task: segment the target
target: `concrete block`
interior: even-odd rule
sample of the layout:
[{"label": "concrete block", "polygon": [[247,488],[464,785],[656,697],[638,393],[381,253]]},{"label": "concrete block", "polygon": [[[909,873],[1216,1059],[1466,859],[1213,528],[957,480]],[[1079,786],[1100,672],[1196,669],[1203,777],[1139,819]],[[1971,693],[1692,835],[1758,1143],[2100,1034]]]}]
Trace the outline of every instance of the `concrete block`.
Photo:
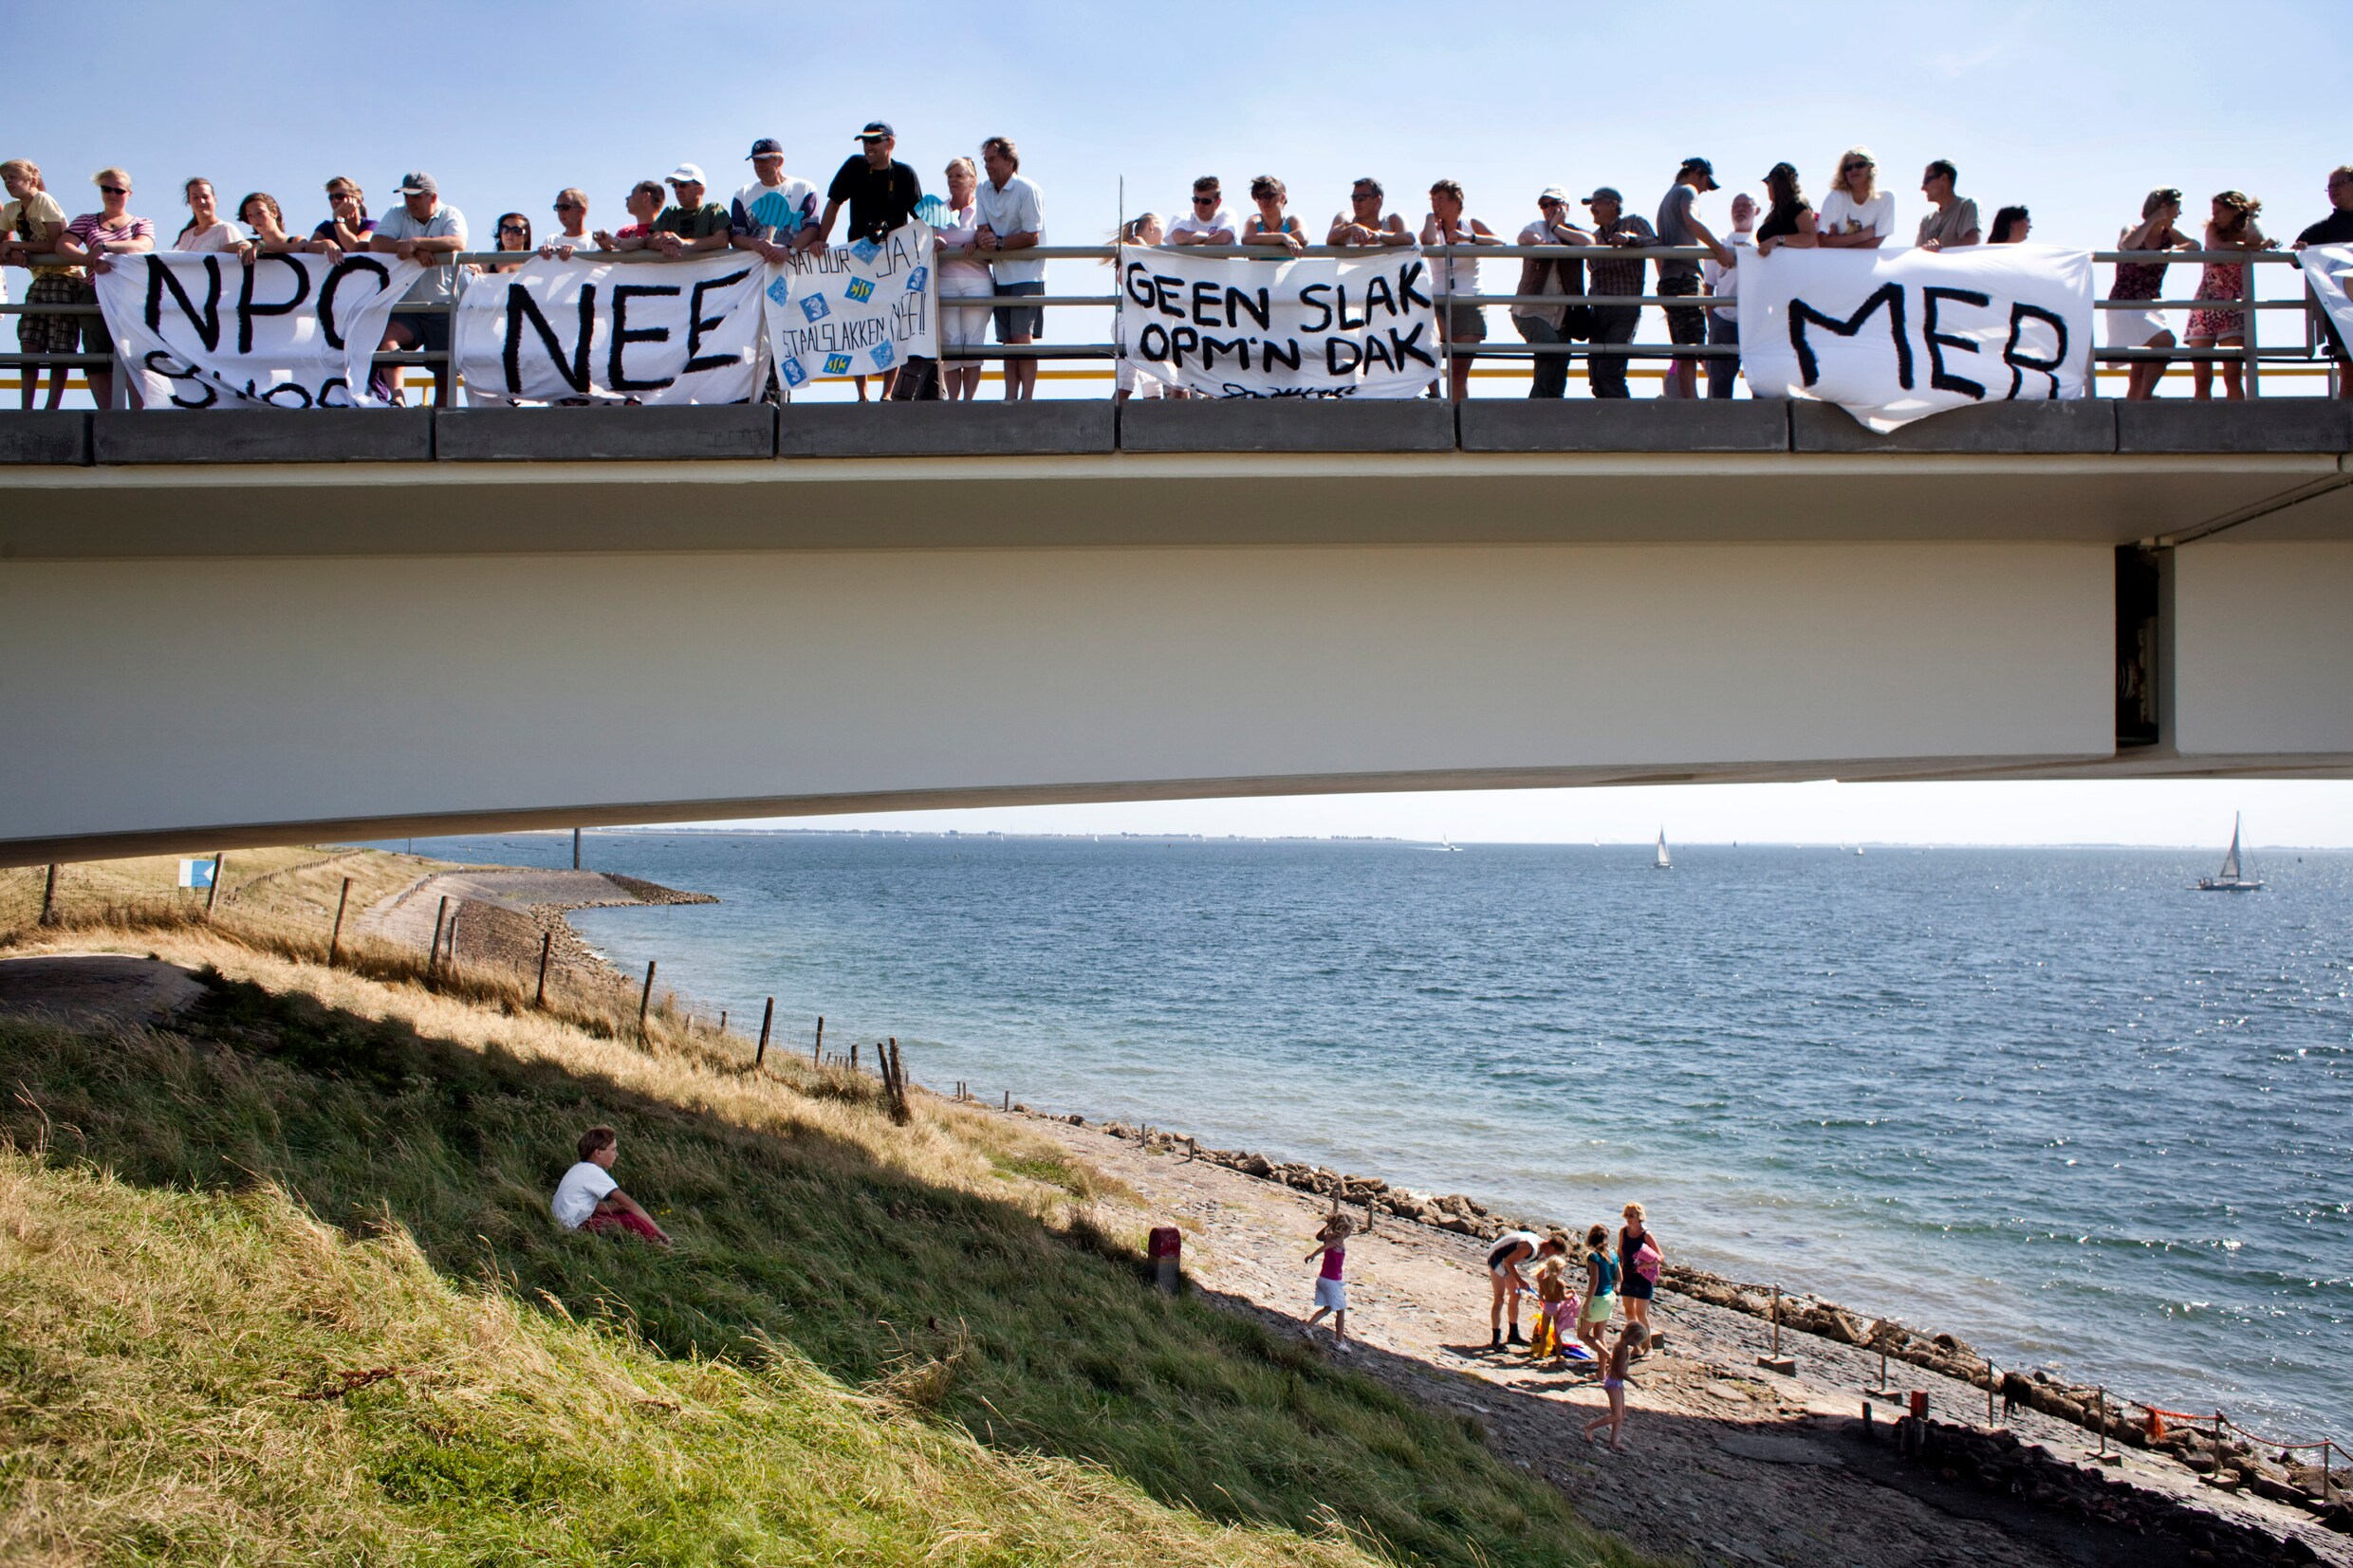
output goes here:
[{"label": "concrete block", "polygon": [[1120,409],[1120,448],[1128,452],[1378,452],[1452,451],[1455,441],[1453,405],[1430,399],[1359,399],[1232,398],[1228,399],[1132,400]]},{"label": "concrete block", "polygon": [[385,462],[429,462],[433,453],[433,414],[424,409],[239,410],[190,411],[99,411],[92,415],[92,451],[98,464],[211,464]]},{"label": "concrete block", "polygon": [[[2119,451],[2137,453],[2291,453],[2353,452],[2353,406],[2343,400],[2303,397],[2273,399],[2199,401],[2184,398],[2160,398],[2136,403],[2119,403]],[[2177,366],[2173,378],[2182,378]]]},{"label": "concrete block", "polygon": [[70,410],[39,410],[0,413],[0,464],[84,466],[90,462],[89,413]]},{"label": "concrete block", "polygon": [[1065,399],[1010,402],[1000,399],[967,402],[930,401],[880,404],[795,404],[781,411],[778,452],[785,458],[824,458],[1108,453],[1115,450],[1114,410],[1109,400]]},{"label": "concrete block", "polygon": [[1788,451],[1788,404],[1779,400],[1473,399],[1459,405],[1460,448],[1467,452],[1751,452]]},{"label": "concrete block", "polygon": [[1836,404],[1806,399],[1790,399],[1791,450],[1802,452],[1881,452],[2010,454],[2110,453],[2117,450],[2116,402],[2086,398],[2063,401],[1991,401],[1931,415],[1886,434],[1876,434]]},{"label": "concrete block", "polygon": [[769,459],[775,455],[775,408],[757,404],[577,408],[474,408],[440,411],[435,421],[435,454],[443,461],[617,461]]}]

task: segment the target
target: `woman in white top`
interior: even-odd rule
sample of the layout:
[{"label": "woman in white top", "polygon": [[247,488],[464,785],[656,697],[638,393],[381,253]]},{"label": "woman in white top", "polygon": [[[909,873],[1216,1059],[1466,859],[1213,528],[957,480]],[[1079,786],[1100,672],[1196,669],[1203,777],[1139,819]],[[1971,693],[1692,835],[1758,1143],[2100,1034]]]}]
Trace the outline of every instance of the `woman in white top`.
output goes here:
[{"label": "woman in white top", "polygon": [[[938,341],[942,349],[981,347],[990,313],[986,308],[946,304],[950,299],[993,297],[993,286],[989,263],[977,258],[976,233],[979,222],[974,197],[980,175],[973,158],[958,157],[946,165],[947,209],[935,231],[937,259]],[[951,360],[943,356],[940,367],[942,397],[947,400],[973,400],[984,367],[979,360]]]},{"label": "woman in white top", "polygon": [[219,216],[213,183],[199,176],[186,181],[183,196],[192,213],[190,218],[169,249],[183,252],[234,252],[245,258],[250,256],[251,243],[242,227]]},{"label": "woman in white top", "polygon": [[[1135,396],[1146,398],[1180,397],[1183,394],[1152,376],[1140,374],[1133,360],[1121,359],[1115,370],[1115,403],[1123,403]],[[1113,236],[1118,246],[1158,247],[1162,245],[1166,236],[1162,218],[1158,214],[1147,212],[1122,226]],[[1118,266],[1117,258],[1107,265]]]},{"label": "woman in white top", "polygon": [[1876,162],[1868,148],[1857,146],[1846,151],[1819,211],[1816,230],[1821,248],[1879,249],[1894,231],[1895,201],[1893,194],[1876,189]]},{"label": "woman in white top", "polygon": [[[1442,178],[1430,189],[1431,209],[1419,234],[1424,247],[1496,245],[1507,243],[1482,222],[1465,215],[1465,196],[1459,182]],[[1482,341],[1487,334],[1481,306],[1451,298],[1443,300],[1438,319],[1442,342],[1452,343]],[[1434,267],[1434,279],[1446,296],[1475,295],[1478,291],[1478,263],[1473,258],[1456,256]],[[1459,352],[1450,360],[1449,386],[1452,399],[1458,402],[1466,397],[1473,355]]]},{"label": "woman in white top", "polygon": [[1251,180],[1251,194],[1258,209],[1246,222],[1239,242],[1247,246],[1280,247],[1295,257],[1306,248],[1299,219],[1286,214],[1287,188],[1276,176],[1263,175]]}]

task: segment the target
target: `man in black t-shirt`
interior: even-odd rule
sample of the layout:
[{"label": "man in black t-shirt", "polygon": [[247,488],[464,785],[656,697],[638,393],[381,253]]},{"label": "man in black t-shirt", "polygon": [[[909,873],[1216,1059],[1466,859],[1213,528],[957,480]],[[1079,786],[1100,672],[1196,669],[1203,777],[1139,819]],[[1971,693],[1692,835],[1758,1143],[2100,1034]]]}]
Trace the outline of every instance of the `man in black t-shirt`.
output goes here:
[{"label": "man in black t-shirt", "polygon": [[[2329,215],[2301,231],[2293,246],[2298,251],[2313,245],[2353,245],[2353,163],[2333,169],[2328,178],[2328,194],[2333,207]],[[2349,354],[2345,337],[2314,300],[2313,304],[2323,334],[2337,362],[2338,397],[2353,399],[2353,354]]]},{"label": "man in black t-shirt", "polygon": [[828,201],[819,224],[820,243],[829,243],[837,214],[845,202],[849,208],[851,237],[877,240],[909,222],[923,194],[914,170],[894,158],[895,136],[889,123],[878,120],[867,124],[856,137],[864,151],[849,158],[835,175],[828,190]]}]

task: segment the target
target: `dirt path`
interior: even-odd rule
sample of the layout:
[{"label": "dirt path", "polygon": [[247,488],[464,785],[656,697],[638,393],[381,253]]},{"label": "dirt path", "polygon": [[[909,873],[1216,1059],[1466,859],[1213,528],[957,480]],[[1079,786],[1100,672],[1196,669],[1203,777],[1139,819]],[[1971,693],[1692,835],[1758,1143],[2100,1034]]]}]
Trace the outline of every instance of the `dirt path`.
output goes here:
[{"label": "dirt path", "polygon": [[0,959],[0,1013],[38,1014],[65,1024],[83,1026],[150,1024],[179,1010],[202,994],[203,987],[187,971],[160,960],[117,953],[64,952]]},{"label": "dirt path", "polygon": [[[2141,1568],[2211,1560],[2173,1535],[2142,1533],[2002,1494],[1898,1457],[1881,1401],[1875,1441],[1862,1434],[1862,1391],[1879,1383],[1877,1356],[1810,1336],[1784,1333],[1799,1374],[1780,1377],[1758,1368],[1770,1327],[1739,1313],[1663,1291],[1653,1315],[1667,1345],[1642,1362],[1632,1385],[1626,1452],[1614,1453],[1584,1442],[1580,1430],[1605,1403],[1593,1370],[1538,1371],[1522,1357],[1489,1356],[1484,1243],[1388,1217],[1348,1245],[1350,1327],[1362,1369],[1486,1425],[1498,1453],[1561,1485],[1587,1518],[1654,1553],[1709,1562],[2063,1565]],[[1220,1166],[1053,1119],[1022,1118],[1142,1194],[1146,1218],[1184,1229],[1186,1272],[1201,1286],[1294,1324],[1307,1310],[1313,1271],[1301,1261],[1326,1208],[1323,1200]],[[2208,1487],[2173,1461],[2134,1453],[2103,1474],[2305,1545],[2283,1559],[2353,1564],[2348,1543],[2296,1509]],[[1894,1362],[1886,1375],[1900,1392],[1926,1391],[1934,1416],[1983,1426],[1987,1410],[1981,1390]],[[2062,1460],[2090,1462],[2090,1433],[2023,1409],[2004,1425]]]}]

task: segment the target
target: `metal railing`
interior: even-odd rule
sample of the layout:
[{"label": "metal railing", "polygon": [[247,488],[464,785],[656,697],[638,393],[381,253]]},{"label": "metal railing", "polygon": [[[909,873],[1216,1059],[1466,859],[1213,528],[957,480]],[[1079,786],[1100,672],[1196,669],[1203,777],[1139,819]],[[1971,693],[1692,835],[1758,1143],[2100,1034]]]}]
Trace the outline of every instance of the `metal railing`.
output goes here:
[{"label": "metal railing", "polygon": [[[2264,366],[2294,376],[2335,378],[2342,372],[2302,290],[2293,298],[2260,298],[2257,267],[2295,265],[2294,254],[2280,250],[2098,251],[2091,253],[2095,265],[2236,266],[2242,267],[2239,294],[2226,299],[2094,300],[2096,312],[2213,310],[2236,314],[2245,326],[2240,344],[2192,349],[2181,339],[2170,348],[2092,348],[2095,363],[2127,368],[2141,361],[2219,364],[2239,369],[2247,397],[2259,397]],[[1418,254],[1433,265],[1432,293],[1442,323],[1455,307],[1521,306],[1704,310],[1729,307],[1713,295],[1454,293],[1450,262],[1557,261],[1642,267],[1664,262],[1701,263],[1713,254],[1705,248],[1479,245],[1420,248]],[[1647,341],[1493,342],[1480,340],[1432,345],[1444,366],[1457,360],[1534,360],[1555,358],[1585,362],[1588,381],[1593,360],[1692,362],[1738,359],[1739,345]],[[1047,341],[1025,344],[993,343],[941,349],[943,361],[1117,360],[1117,341]],[[935,296],[935,308],[991,311],[1000,307],[1121,310],[1124,298],[1116,291],[1102,294],[1064,293],[1030,296]],[[0,366],[36,377],[45,369],[112,369],[112,406],[122,407],[127,385],[119,355],[0,353]],[[2265,311],[2305,312],[2307,326],[2298,346],[2262,347],[2258,326]],[[1020,252],[1022,261],[1089,261],[1115,265],[1122,249],[1112,246],[1046,246]],[[380,352],[373,362],[395,373],[417,366],[454,378],[448,350]],[[537,252],[458,253],[439,265],[457,267],[459,295],[481,267],[517,263]],[[1187,255],[1210,259],[1284,260],[1293,254],[1286,247],[1187,247]],[[97,317],[97,304],[6,304],[0,315],[58,314]],[[671,259],[654,252],[574,250],[575,258],[661,266]],[[1303,257],[1362,260],[1388,248],[1308,246],[1295,253]],[[403,302],[394,308],[400,315],[447,315],[452,303]],[[1063,372],[1071,378],[1108,379],[1109,370]],[[1519,371],[1472,372],[1518,378]],[[35,264],[59,265],[55,258],[34,257]]]}]

